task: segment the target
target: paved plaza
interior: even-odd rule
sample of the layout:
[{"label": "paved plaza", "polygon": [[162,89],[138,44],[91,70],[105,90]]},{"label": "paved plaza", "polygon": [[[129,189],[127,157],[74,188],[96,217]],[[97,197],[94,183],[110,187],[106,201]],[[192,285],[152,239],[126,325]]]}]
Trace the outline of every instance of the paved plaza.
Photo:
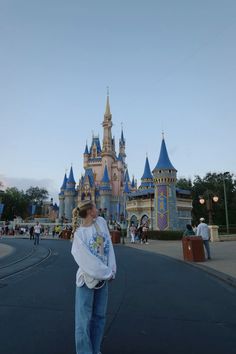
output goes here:
[{"label": "paved plaza", "polygon": [[[211,244],[213,260],[200,265],[198,264],[191,265],[182,260],[181,242],[150,241],[148,245],[130,245],[127,241],[125,245],[115,245],[118,268],[117,279],[110,284],[110,292],[107,321],[102,349],[102,354],[147,354],[171,354],[176,352],[183,354],[207,354],[213,352],[217,354],[235,354],[236,341],[235,330],[236,288],[214,274],[209,274],[208,268],[218,272],[216,264],[224,264],[223,257],[228,265],[223,271],[235,266],[233,257],[235,242]],[[71,245],[70,241],[43,239],[38,247],[34,247],[31,240],[10,237],[0,240],[0,339],[4,354],[75,354],[74,345],[74,298],[76,266],[70,253]],[[230,271],[230,278],[235,274]]]}]

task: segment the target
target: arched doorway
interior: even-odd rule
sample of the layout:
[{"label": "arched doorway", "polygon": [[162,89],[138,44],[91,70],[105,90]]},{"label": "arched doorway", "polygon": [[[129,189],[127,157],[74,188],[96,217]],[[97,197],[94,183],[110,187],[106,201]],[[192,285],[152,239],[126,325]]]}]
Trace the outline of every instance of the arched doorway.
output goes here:
[{"label": "arched doorway", "polygon": [[136,226],[137,228],[138,224],[138,221],[136,216],[135,215],[131,215],[133,216],[130,218],[130,225],[132,225],[132,224]]},{"label": "arched doorway", "polygon": [[140,220],[141,225],[149,222],[149,217],[147,215],[143,215],[141,218],[141,222]]}]

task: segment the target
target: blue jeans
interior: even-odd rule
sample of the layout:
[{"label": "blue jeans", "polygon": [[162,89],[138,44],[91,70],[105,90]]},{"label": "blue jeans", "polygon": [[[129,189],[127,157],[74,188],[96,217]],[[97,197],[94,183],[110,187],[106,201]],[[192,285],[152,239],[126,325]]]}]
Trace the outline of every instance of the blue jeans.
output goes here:
[{"label": "blue jeans", "polygon": [[211,257],[210,252],[210,248],[209,241],[207,240],[203,240],[204,245],[207,253],[207,258],[210,259]]},{"label": "blue jeans", "polygon": [[105,324],[105,319],[107,307],[108,293],[108,286],[107,281],[104,286],[100,289],[89,289],[85,284],[81,287],[76,287],[75,312],[75,330],[76,352],[78,354],[97,354],[100,352],[100,348],[103,336]]},{"label": "blue jeans", "polygon": [[37,244],[38,246],[39,242],[40,234],[39,233],[35,233],[34,236],[34,245],[36,245]]}]

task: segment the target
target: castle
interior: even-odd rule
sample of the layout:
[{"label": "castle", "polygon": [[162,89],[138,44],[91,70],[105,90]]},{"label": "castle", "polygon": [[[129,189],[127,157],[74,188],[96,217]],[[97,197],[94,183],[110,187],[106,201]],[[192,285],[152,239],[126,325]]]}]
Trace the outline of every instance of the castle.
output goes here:
[{"label": "castle", "polygon": [[176,188],[176,175],[177,171],[170,162],[167,151],[165,141],[163,135],[159,159],[152,173],[150,169],[148,158],[146,158],[143,176],[141,179],[141,185],[137,189],[137,183],[134,179],[130,180],[126,162],[126,144],[122,128],[119,143],[119,154],[116,153],[115,144],[115,139],[112,135],[112,117],[109,100],[109,95],[107,95],[106,106],[103,123],[103,135],[102,148],[98,136],[93,136],[90,148],[86,144],[83,156],[84,175],[81,177],[77,186],[75,181],[72,166],[68,178],[65,173],[64,180],[59,195],[59,217],[61,221],[66,220],[71,221],[72,215],[72,211],[79,202],[85,200],[91,200],[95,203],[100,214],[104,216],[108,221],[123,221],[136,224],[148,221],[151,228],[162,230],[173,229],[171,230],[184,229],[186,224],[191,222],[191,216],[192,202],[190,192]]}]

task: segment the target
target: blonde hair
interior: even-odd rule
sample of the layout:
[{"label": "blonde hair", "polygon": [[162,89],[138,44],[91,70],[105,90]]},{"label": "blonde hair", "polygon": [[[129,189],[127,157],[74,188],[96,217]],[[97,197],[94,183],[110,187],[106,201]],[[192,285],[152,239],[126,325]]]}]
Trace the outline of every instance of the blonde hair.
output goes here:
[{"label": "blonde hair", "polygon": [[83,203],[82,201],[80,206],[73,209],[72,214],[72,231],[71,238],[73,238],[76,230],[80,225],[80,218],[85,218],[87,215],[87,211],[93,208],[94,204],[92,201],[84,201]]},{"label": "blonde hair", "polygon": [[72,228],[71,239],[75,238],[74,237],[74,234],[76,230],[79,226],[80,222],[79,221],[79,212],[77,207],[73,209],[72,214]]}]

